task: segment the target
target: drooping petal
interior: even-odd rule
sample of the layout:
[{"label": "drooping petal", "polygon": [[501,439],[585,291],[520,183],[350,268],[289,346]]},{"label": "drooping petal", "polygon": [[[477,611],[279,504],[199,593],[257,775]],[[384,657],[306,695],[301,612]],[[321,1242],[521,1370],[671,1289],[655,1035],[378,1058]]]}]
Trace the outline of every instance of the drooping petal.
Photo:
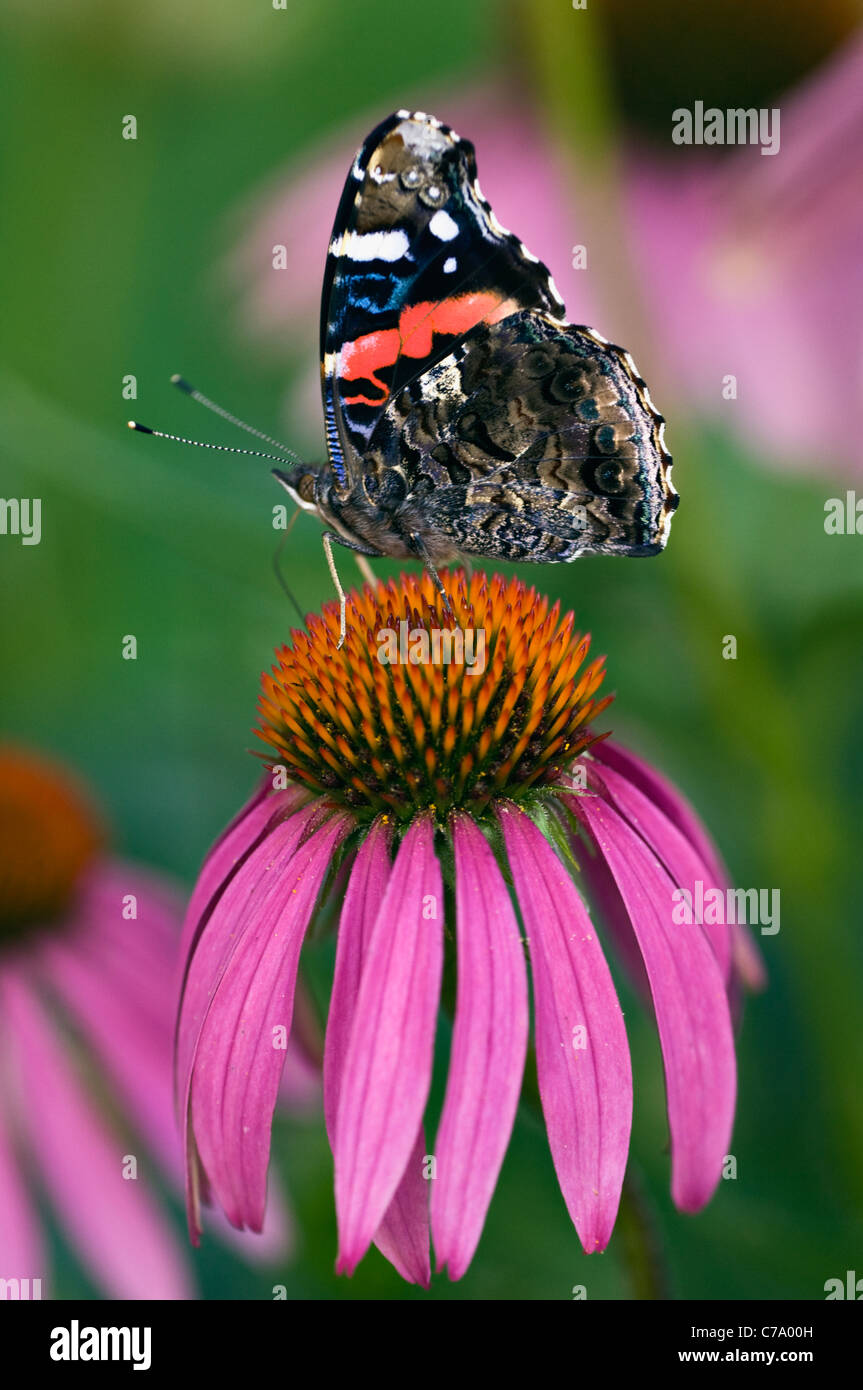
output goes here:
[{"label": "drooping petal", "polygon": [[[607,765],[601,772],[602,785],[620,813],[641,837],[663,865],[676,886],[690,895],[690,902],[696,902],[698,882],[704,895],[713,890],[722,894],[724,904],[725,878],[718,878],[681,831],[636,785]],[[729,982],[732,966],[732,937],[723,909],[720,922],[703,924],[703,929],[714,950],[725,981]]]},{"label": "drooping petal", "polygon": [[250,921],[255,919],[265,896],[288,863],[315,813],[313,807],[306,807],[275,826],[267,837],[250,853],[227,884],[203,926],[196,948],[186,968],[186,977],[179,1010],[175,1054],[176,1092],[187,1172],[187,1203],[191,1238],[196,1244],[200,1234],[200,1202],[202,1174],[189,1123],[190,1094],[197,1047],[209,1007],[237,944]]},{"label": "drooping petal", "polygon": [[351,872],[340,917],[334,973],[327,1022],[324,1058],[324,1101],[325,1119],[331,1144],[334,1138],[339,1094],[346,1061],[349,1057],[350,1035],[360,983],[364,953],[368,948],[373,926],[385,894],[390,874],[390,848],[392,840],[392,824],[387,818],[379,817],[373,824],[358,850]]},{"label": "drooping petal", "polygon": [[284,1262],[290,1259],[295,1247],[295,1226],[293,1213],[280,1182],[272,1175],[268,1182],[266,1211],[261,1232],[246,1230],[240,1231],[230,1224],[219,1206],[215,1206],[206,1211],[205,1226],[248,1264],[264,1266]]},{"label": "drooping petal", "polygon": [[[161,988],[164,1013],[160,1021],[147,1016],[139,1007],[134,996],[106,988],[97,963],[89,960],[75,937],[56,936],[43,942],[33,964],[45,985],[63,1001],[79,1030],[93,1049],[107,1078],[113,1083],[117,1097],[135,1121],[136,1132],[146,1139],[148,1149],[157,1156],[164,1172],[175,1181],[182,1173],[181,1148],[173,1102],[171,1079],[172,1053],[172,1026],[170,1002],[171,964],[164,962],[160,977],[152,980],[153,989]],[[126,923],[131,932],[135,924]]]},{"label": "drooping petal", "polygon": [[642,951],[653,998],[665,1069],[672,1156],[672,1197],[679,1208],[695,1212],[708,1201],[720,1177],[723,1158],[727,1152],[733,1122],[736,1087],[736,1068],[729,1006],[723,978],[713,951],[700,927],[672,922],[674,882],[644,841],[604,798],[590,795],[567,798],[569,805],[591,833],[615,877]]},{"label": "drooping petal", "polygon": [[[382,817],[377,819],[360,847],[350,875],[340,920],[335,968],[328,1018],[324,1063],[324,1094],[325,1116],[331,1148],[336,1151],[336,1127],[340,1089],[345,1069],[351,1063],[349,1050],[352,1025],[359,992],[363,960],[390,875],[391,822]],[[421,1125],[414,1149],[374,1241],[406,1281],[430,1286],[428,1188],[421,1172],[425,1146]]]},{"label": "drooping petal", "polygon": [[338,1270],[352,1272],[373,1239],[401,1180],[417,1138],[430,1085],[443,953],[443,893],[440,869],[434,850],[434,826],[427,816],[413,821],[400,846],[363,960],[362,974],[337,1108],[335,1157],[335,1183],[340,1245]]},{"label": "drooping petal", "polygon": [[426,1145],[424,1127],[421,1123],[397,1187],[374,1235],[374,1244],[407,1282],[414,1282],[427,1289],[431,1282],[428,1182],[424,1176]]},{"label": "drooping petal", "polygon": [[[232,1224],[260,1232],[264,1217],[271,1125],[284,1059],[284,1048],[290,1032],[297,966],[304,933],[334,853],[352,823],[347,814],[336,814],[319,826],[284,863],[275,847],[258,883],[253,905],[232,922],[236,942],[207,1008],[195,1054],[190,1104],[191,1121],[198,1152],[212,1189]],[[292,825],[290,820],[275,829],[269,839],[273,841]],[[213,920],[227,898],[235,879],[217,904]]]},{"label": "drooping petal", "polygon": [[590,838],[572,835],[572,849],[578,865],[581,882],[585,888],[602,924],[614,954],[621,964],[631,984],[646,1003],[651,1008],[650,990],[642,956],[619,890],[606,862]]},{"label": "drooping petal", "polygon": [[[730,875],[709,833],[691,803],[672,783],[649,764],[613,740],[606,740],[592,747],[591,755],[601,763],[609,766],[637,787],[684,835],[707,866],[711,882],[723,887],[731,883]],[[760,952],[746,924],[736,923],[732,929],[732,952],[734,964],[747,988],[755,991],[766,988],[767,974]]]},{"label": "drooping petal", "polygon": [[527,1047],[529,1020],[526,965],[520,931],[506,884],[484,835],[470,818],[459,814],[453,821],[456,879],[457,986],[455,1022],[445,1102],[435,1144],[436,1177],[432,1187],[432,1229],[439,1270],[448,1266],[451,1279],[460,1279],[465,1272],[476,1249],[509,1140],[519,1097]]},{"label": "drooping petal", "polygon": [[266,780],[216,841],[207,854],[187,908],[181,935],[180,958],[184,963],[192,949],[204,915],[210,907],[214,898],[268,827],[279,819],[288,817],[306,801],[306,794],[295,785],[266,795],[270,782]]},{"label": "drooping petal", "polygon": [[540,1092],[555,1167],[567,1207],[586,1253],[604,1249],[611,1235],[618,1208],[628,1152],[632,1109],[632,1083],[629,1050],[620,1004],[593,924],[569,874],[550,844],[525,813],[506,804],[499,813],[518,900],[528,936],[534,984],[537,1067]]},{"label": "drooping petal", "polygon": [[180,1247],[143,1174],[123,1178],[129,1156],[84,1089],[32,988],[20,971],[5,970],[1,983],[3,1016],[8,1020],[14,1073],[24,1103],[20,1107],[41,1178],[80,1256],[111,1296],[126,1299],[185,1299],[194,1295]]},{"label": "drooping petal", "polygon": [[174,983],[179,951],[179,929],[184,907],[183,896],[161,877],[121,861],[101,860],[89,872],[64,923],[62,939],[72,944],[81,961],[101,981],[104,991],[129,1000],[154,1026],[172,1031],[176,1001]]},{"label": "drooping petal", "polygon": [[[35,1206],[22,1175],[20,1157],[15,1151],[13,1136],[16,1126],[15,1106],[4,1103],[0,1105],[0,1280],[42,1280],[42,1291],[47,1297],[48,1267]],[[0,1044],[4,1057],[8,1055],[11,1043],[4,1029]],[[0,1101],[13,1101],[14,1097],[2,1095]]]},{"label": "drooping petal", "polygon": [[728,875],[713,841],[690,802],[673,784],[648,763],[614,740],[608,739],[591,747],[591,756],[616,771],[639,789],[685,836],[710,870],[711,878],[718,883],[728,881]]}]

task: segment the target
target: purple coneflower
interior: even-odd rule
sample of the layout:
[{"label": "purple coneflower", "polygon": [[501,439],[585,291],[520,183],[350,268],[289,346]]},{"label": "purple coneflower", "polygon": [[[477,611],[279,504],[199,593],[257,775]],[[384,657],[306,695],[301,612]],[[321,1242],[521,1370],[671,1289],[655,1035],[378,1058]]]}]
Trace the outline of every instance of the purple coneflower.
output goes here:
[{"label": "purple coneflower", "polygon": [[[179,1018],[177,1072],[188,1159],[190,1226],[198,1239],[201,1195],[213,1195],[234,1225],[258,1229],[264,1216],[270,1131],[304,934],[320,912],[341,906],[324,1060],[325,1119],[334,1156],[340,1269],[351,1273],[373,1240],[406,1279],[428,1285],[430,1231],[439,1267],[463,1276],[475,1251],[513,1124],[529,1045],[528,966],[532,977],[536,1069],[551,1151],[565,1202],[586,1252],[604,1249],[614,1226],[628,1152],[632,1097],[630,1058],[620,1005],[583,887],[602,909],[608,940],[646,980],[657,1020],[666,1073],[674,1201],[688,1212],[705,1205],[717,1184],[732,1129],[736,1072],[728,989],[755,966],[727,928],[673,925],[674,888],[724,882],[723,871],[695,813],[659,774],[590,728],[610,699],[600,697],[604,661],[586,662],[590,639],[573,632],[573,621],[517,579],[446,576],[456,627],[427,575],[368,587],[351,595],[348,637],[340,651],[338,606],[330,604],[279,650],[272,674],[264,674],[258,734],[269,748],[264,782],[207,857],[186,921],[187,970]],[[451,956],[457,977],[445,1105],[433,1144],[424,1133],[444,961]],[[484,633],[485,662],[417,660],[437,630]]]},{"label": "purple coneflower", "polygon": [[[158,1171],[176,1189],[183,1180],[171,1085],[173,1018],[182,902],[173,887],[154,874],[112,858],[105,851],[105,827],[84,789],[53,761],[16,747],[0,745],[0,1275],[8,1298],[49,1297],[52,1286],[37,1198],[45,1197],[94,1283],[110,1297],[175,1299],[194,1296],[194,1286],[181,1240],[152,1180]],[[277,1193],[262,1242],[250,1242],[230,1234],[245,1256],[270,1258],[283,1252],[287,1217]],[[307,1074],[294,1048],[283,1086],[296,1099],[308,1091]]]},{"label": "purple coneflower", "polygon": [[83,790],[52,762],[15,747],[0,747],[0,1276],[6,1280],[7,1297],[47,1297],[50,1291],[47,1257],[35,1200],[38,1190],[47,1197],[71,1243],[97,1285],[114,1298],[183,1298],[193,1296],[193,1285],[181,1247],[148,1176],[153,1169],[136,1140],[140,1136],[165,1166],[177,1162],[164,1076],[170,1065],[170,1026],[163,1009],[175,968],[180,908],[173,893],[153,877],[108,858],[103,851],[103,826]]}]

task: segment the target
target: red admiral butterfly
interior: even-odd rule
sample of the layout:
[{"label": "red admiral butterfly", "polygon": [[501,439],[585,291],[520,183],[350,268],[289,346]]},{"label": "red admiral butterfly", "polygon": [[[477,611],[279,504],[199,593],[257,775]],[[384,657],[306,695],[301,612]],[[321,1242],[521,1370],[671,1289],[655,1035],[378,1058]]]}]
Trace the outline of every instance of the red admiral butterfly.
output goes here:
[{"label": "red admiral butterfly", "polygon": [[546,268],[500,224],[479,189],[473,145],[430,115],[398,111],[368,136],[352,165],[337,213],[324,274],[321,326],[322,378],[328,464],[315,470],[307,465],[273,472],[301,506],[314,511],[332,528],[324,538],[332,571],[332,541],[368,556],[418,557],[440,585],[435,566],[465,554],[537,562],[567,561],[589,552],[652,556],[664,547],[677,501],[660,417],[629,354],[587,327],[567,325],[563,303]]},{"label": "red admiral butterfly", "polygon": [[397,111],[369,134],[351,167],[336,217],[325,268],[321,321],[322,384],[328,463],[272,470],[297,503],[325,521],[324,548],[341,604],[341,640],[345,633],[345,600],[332,555],[333,541],[363,555],[421,559],[446,597],[435,566],[468,555],[538,562],[568,561],[590,553],[647,556],[664,548],[677,502],[660,417],[629,354],[589,328],[565,323],[565,309],[546,267],[500,224],[478,188],[474,147],[429,114]]}]

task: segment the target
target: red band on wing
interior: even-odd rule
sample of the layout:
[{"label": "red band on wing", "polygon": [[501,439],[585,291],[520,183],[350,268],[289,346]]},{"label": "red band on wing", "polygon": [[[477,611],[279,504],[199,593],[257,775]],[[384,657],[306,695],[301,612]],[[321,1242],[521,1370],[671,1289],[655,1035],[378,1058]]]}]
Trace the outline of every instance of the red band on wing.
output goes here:
[{"label": "red band on wing", "polygon": [[372,401],[363,396],[345,398],[345,404],[360,402],[371,405],[383,404],[390,390],[376,375],[376,371],[395,363],[401,354],[411,358],[422,358],[431,355],[434,334],[463,335],[481,321],[494,322],[512,312],[516,307],[493,292],[477,292],[449,298],[439,302],[426,301],[405,308],[400,315],[398,327],[375,331],[343,344],[339,352],[338,375],[341,380],[367,379],[383,391],[382,401]]}]

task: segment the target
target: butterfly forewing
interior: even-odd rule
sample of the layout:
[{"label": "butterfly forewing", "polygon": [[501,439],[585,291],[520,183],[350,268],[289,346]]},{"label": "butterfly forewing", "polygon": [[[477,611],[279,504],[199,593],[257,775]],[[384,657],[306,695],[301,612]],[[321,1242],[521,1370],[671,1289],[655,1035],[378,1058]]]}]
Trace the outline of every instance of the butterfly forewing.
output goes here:
[{"label": "butterfly forewing", "polygon": [[544,266],[528,253],[517,238],[502,228],[478,189],[473,146],[431,116],[398,111],[373,131],[356,157],[340,203],[328,253],[323,291],[321,333],[324,403],[330,460],[338,487],[348,487],[356,481],[374,430],[390,398],[445,356],[479,322],[495,323],[525,308],[539,308],[553,318],[563,316],[563,305]]}]

